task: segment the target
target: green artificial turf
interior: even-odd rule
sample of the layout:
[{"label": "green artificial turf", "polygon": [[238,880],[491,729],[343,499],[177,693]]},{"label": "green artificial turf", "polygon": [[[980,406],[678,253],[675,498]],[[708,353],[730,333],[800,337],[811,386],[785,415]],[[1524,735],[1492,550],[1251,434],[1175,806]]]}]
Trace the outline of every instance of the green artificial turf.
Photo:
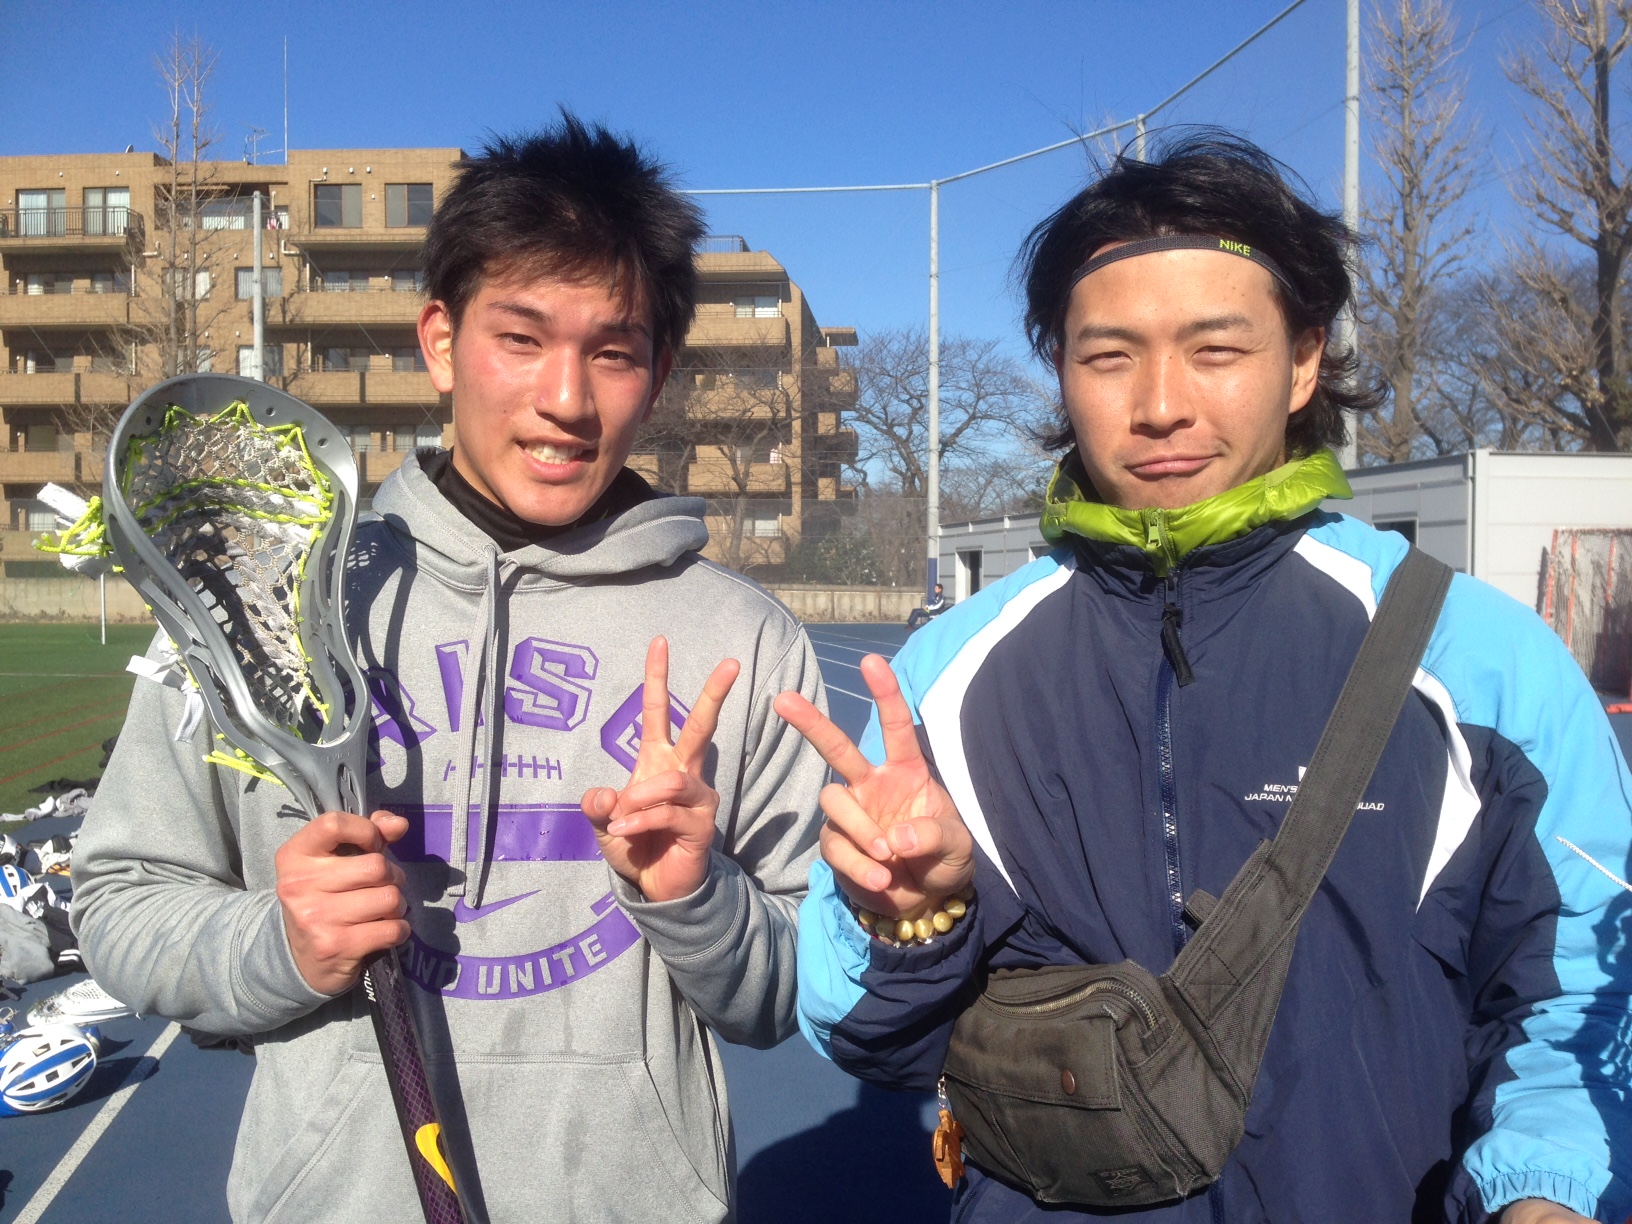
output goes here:
[{"label": "green artificial turf", "polygon": [[[132,654],[144,653],[155,631],[152,625],[109,625],[106,646],[100,643],[97,624],[0,624],[0,813],[18,813],[43,798],[29,789],[57,778],[81,779],[98,776],[102,742],[120,729],[135,677],[123,669]],[[13,831],[13,826],[0,821],[0,832]]]}]

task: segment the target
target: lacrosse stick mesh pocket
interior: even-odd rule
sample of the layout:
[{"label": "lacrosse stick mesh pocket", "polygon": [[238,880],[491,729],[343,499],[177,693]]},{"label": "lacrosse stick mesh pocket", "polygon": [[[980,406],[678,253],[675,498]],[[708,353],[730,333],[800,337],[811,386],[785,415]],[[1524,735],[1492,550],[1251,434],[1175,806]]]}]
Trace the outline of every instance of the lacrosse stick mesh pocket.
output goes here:
[{"label": "lacrosse stick mesh pocket", "polygon": [[198,596],[231,645],[256,707],[268,720],[296,735],[308,734],[329,712],[312,685],[311,657],[302,638],[300,599],[306,567],[321,533],[333,518],[334,500],[329,480],[313,463],[299,425],[268,427],[255,421],[241,400],[210,416],[196,416],[172,405],[157,433],[131,438],[121,481],[123,497],[142,530]]}]

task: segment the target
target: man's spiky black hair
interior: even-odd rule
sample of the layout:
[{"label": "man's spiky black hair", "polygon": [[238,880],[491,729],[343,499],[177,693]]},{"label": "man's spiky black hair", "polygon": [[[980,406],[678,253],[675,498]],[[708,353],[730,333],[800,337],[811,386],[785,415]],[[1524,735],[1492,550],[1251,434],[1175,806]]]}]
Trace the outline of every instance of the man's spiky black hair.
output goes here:
[{"label": "man's spiky black hair", "polygon": [[[1290,333],[1296,337],[1311,328],[1331,329],[1341,310],[1352,301],[1353,287],[1345,256],[1353,237],[1340,219],[1319,210],[1288,183],[1296,176],[1257,146],[1231,133],[1209,128],[1187,128],[1160,139],[1150,161],[1120,154],[1104,173],[1033,230],[1022,249],[1017,270],[1026,292],[1025,328],[1034,351],[1047,362],[1062,341],[1065,316],[1077,272],[1093,253],[1108,244],[1178,234],[1220,237],[1242,242],[1268,255],[1286,276],[1271,282]],[[1311,402],[1288,420],[1288,453],[1303,456],[1321,447],[1341,445],[1348,434],[1343,412],[1369,412],[1381,402],[1382,390],[1358,385],[1356,355],[1327,341]],[[1061,448],[1073,441],[1068,421],[1046,441]]]},{"label": "man's spiky black hair", "polygon": [[438,206],[427,233],[423,266],[429,296],[444,303],[456,325],[485,278],[552,276],[573,280],[604,278],[632,306],[649,310],[655,353],[678,349],[694,315],[697,279],[692,254],[704,231],[700,210],[673,187],[667,168],[601,125],[588,126],[564,109],[558,124],[532,134],[494,138],[477,155],[460,158],[456,180]]}]

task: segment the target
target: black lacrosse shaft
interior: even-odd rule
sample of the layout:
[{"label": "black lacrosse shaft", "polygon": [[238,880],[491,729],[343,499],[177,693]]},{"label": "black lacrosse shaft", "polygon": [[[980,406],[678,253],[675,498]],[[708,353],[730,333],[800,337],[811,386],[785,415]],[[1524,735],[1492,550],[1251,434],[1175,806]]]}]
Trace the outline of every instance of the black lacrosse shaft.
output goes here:
[{"label": "black lacrosse shaft", "polygon": [[409,1005],[397,950],[392,949],[371,961],[365,970],[363,985],[370,1002],[374,1026],[425,1219],[428,1224],[467,1224],[467,1219],[455,1189],[442,1138],[442,1130]]}]

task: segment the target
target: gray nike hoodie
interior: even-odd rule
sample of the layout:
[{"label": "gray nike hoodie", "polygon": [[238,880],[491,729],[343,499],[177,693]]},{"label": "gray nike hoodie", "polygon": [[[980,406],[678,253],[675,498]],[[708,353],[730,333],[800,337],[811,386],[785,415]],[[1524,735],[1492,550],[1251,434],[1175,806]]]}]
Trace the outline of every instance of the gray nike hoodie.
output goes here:
[{"label": "gray nike hoodie", "polygon": [[[393,850],[408,874],[413,935],[401,952],[458,1183],[474,1221],[719,1221],[732,1215],[734,1164],[725,1082],[710,1030],[729,1041],[767,1047],[795,1032],[795,918],[816,843],[824,763],[770,708],[775,693],[792,688],[825,705],[816,659],[800,625],[760,587],[698,557],[707,537],[699,499],[660,498],[542,544],[506,553],[459,514],[411,459],[381,488],[349,563],[348,617],[372,693],[377,742],[367,804],[408,816],[412,830]],[[184,697],[165,685],[138,681],[123,731],[76,848],[74,924],[95,978],[138,1011],[253,1040],[258,1063],[239,1132],[227,1197],[234,1221],[409,1221],[420,1211],[370,1022],[356,991],[332,999],[310,989],[294,965],[275,892],[274,853],[303,820],[280,787],[202,762],[211,729],[177,743]],[[709,876],[690,897],[648,903],[603,861],[578,801],[589,786],[625,786],[639,745],[644,651],[655,634],[669,637],[675,725],[719,659],[734,656],[744,668],[719,718],[710,780],[722,797]]]}]

